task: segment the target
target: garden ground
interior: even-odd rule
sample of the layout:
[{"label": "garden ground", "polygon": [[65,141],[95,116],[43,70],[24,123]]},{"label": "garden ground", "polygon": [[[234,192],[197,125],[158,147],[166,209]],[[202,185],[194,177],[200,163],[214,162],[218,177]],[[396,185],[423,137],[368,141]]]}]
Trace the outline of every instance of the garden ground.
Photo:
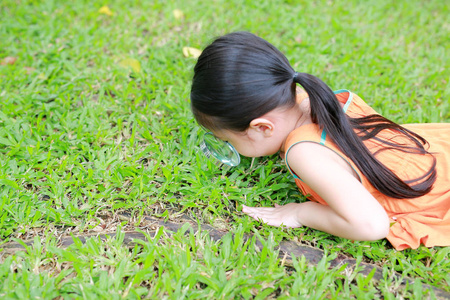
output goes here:
[{"label": "garden ground", "polygon": [[[371,242],[354,242],[307,228],[291,229],[270,227],[250,219],[240,212],[241,204],[266,206],[304,200],[279,157],[244,159],[238,168],[220,168],[201,155],[198,146],[202,133],[193,120],[189,108],[189,90],[196,49],[201,49],[216,36],[236,30],[249,30],[268,40],[285,53],[297,70],[319,76],[334,89],[347,88],[358,94],[378,111],[399,123],[426,122],[446,122],[450,121],[449,98],[449,8],[444,1],[270,1],[111,1],[33,1],[7,0],[0,3],[0,246],[0,297],[8,299],[45,298],[110,298],[227,299],[306,298],[417,299],[443,297],[450,292],[450,247],[395,251],[386,240]],[[323,258],[311,264],[303,255],[291,256],[280,247],[286,242],[324,252]],[[380,276],[362,271],[362,267],[334,266],[333,261],[343,257],[378,266]],[[184,218],[190,219],[190,224],[175,226],[175,233],[161,226],[160,219],[172,224],[184,224]],[[83,239],[71,237],[110,233],[111,237]],[[126,238],[128,232],[139,232],[140,238],[131,243]],[[214,238],[214,232],[221,232],[220,239]],[[18,242],[26,251],[18,251]],[[68,238],[72,245],[62,245]]]}]

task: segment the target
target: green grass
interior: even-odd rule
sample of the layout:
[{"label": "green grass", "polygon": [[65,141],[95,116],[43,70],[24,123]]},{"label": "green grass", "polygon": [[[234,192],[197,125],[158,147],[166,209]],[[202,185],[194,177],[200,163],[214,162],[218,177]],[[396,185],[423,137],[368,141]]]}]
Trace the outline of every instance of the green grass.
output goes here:
[{"label": "green grass", "polygon": [[[293,229],[275,228],[259,224],[240,213],[240,205],[271,205],[303,200],[279,158],[244,159],[239,168],[219,169],[199,153],[200,131],[189,111],[189,89],[195,59],[183,57],[183,46],[202,48],[216,36],[235,30],[248,30],[266,38],[284,52],[298,71],[311,73],[320,77],[334,89],[347,88],[358,94],[381,113],[399,123],[424,122],[448,122],[450,118],[449,59],[449,9],[445,1],[306,1],[183,1],[19,1],[7,0],[0,3],[0,62],[6,57],[18,58],[14,64],[0,65],[0,234],[1,244],[18,239],[35,239],[35,243],[24,252],[8,255],[0,252],[0,297],[9,299],[40,298],[182,298],[299,298],[412,298],[433,297],[433,292],[420,285],[425,283],[450,292],[450,274],[449,248],[423,248],[396,252],[385,240],[374,242],[352,242],[307,228]],[[85,244],[76,243],[65,251],[57,247],[57,237],[100,231],[132,230],[142,225],[142,215],[147,214],[176,219],[175,211],[185,213],[200,221],[231,232],[221,242],[214,242],[204,233],[183,235],[183,230],[170,238],[161,232],[159,238],[137,243],[131,250],[122,245],[121,235],[105,243],[93,238]],[[295,240],[326,250],[328,254],[317,266],[308,266],[303,258],[295,258],[292,266],[284,266],[273,248],[284,239]],[[384,279],[378,284],[355,272],[349,273],[342,268],[328,269],[328,262],[339,253],[350,254],[360,261],[370,261],[382,266]],[[414,285],[402,286],[393,273],[416,279]],[[140,71],[124,67],[131,57],[140,63]],[[107,3],[114,16],[99,14],[99,9]],[[128,220],[117,220],[117,213],[128,212],[132,217]],[[185,18],[175,19],[173,9],[182,9]],[[255,248],[256,240],[267,246],[261,252]],[[256,236],[245,243],[243,233],[251,233]]]}]

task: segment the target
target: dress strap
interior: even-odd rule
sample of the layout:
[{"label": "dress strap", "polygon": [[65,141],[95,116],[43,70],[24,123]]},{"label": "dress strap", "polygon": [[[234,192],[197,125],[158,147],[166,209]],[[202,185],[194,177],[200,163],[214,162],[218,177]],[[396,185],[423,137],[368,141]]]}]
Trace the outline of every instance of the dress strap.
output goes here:
[{"label": "dress strap", "polygon": [[[353,98],[353,93],[350,91],[345,89],[341,89],[333,92],[336,95],[341,93],[345,93],[345,92],[349,93],[349,96],[346,102],[343,107],[344,114],[346,112],[351,103]],[[327,131],[323,130],[321,136],[320,143],[321,145],[325,145],[326,137],[326,132]]]}]

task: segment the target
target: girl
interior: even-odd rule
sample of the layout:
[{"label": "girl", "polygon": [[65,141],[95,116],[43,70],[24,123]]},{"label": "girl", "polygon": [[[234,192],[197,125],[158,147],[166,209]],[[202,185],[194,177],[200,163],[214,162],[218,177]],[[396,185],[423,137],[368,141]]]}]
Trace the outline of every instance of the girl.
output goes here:
[{"label": "girl", "polygon": [[191,105],[193,113],[198,123],[212,132],[216,138],[228,142],[242,155],[252,157],[271,155],[280,152],[298,187],[311,201],[272,207],[243,207],[243,212],[270,225],[292,227],[307,226],[342,237],[355,240],[378,240],[386,237],[396,249],[416,248],[421,244],[428,246],[450,246],[450,124],[415,124],[400,126],[379,115],[356,95],[346,90],[334,92],[317,77],[304,73],[296,73],[284,55],[267,41],[247,32],[236,32],[218,38],[202,52],[195,67],[191,93]]}]

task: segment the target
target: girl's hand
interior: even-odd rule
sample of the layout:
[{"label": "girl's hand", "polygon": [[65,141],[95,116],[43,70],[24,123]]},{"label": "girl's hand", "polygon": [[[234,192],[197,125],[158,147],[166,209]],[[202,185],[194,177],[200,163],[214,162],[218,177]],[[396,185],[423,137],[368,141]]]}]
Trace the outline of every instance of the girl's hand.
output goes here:
[{"label": "girl's hand", "polygon": [[250,207],[243,205],[242,211],[251,217],[255,219],[263,222],[269,225],[274,226],[280,227],[282,225],[293,228],[299,227],[303,226],[298,219],[298,215],[297,212],[300,207],[298,203],[290,203],[282,206],[275,204],[275,207]]}]

